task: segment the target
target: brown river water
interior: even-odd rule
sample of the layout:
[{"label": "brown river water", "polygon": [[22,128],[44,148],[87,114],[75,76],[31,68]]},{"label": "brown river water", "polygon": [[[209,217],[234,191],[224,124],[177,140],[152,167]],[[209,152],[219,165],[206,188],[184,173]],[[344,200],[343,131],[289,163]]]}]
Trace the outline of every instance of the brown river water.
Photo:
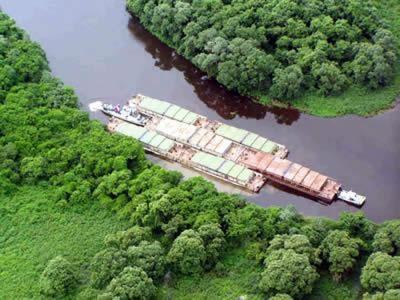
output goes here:
[{"label": "brown river water", "polygon": [[[131,95],[139,93],[172,102],[213,119],[255,132],[287,146],[290,150],[289,159],[331,176],[348,188],[367,196],[367,203],[361,208],[372,220],[379,221],[400,217],[400,106],[375,117],[363,118],[353,116],[330,119],[319,118],[300,113],[295,110],[264,107],[228,91],[213,80],[209,80],[197,69],[155,38],[125,11],[124,0],[0,0],[0,7],[15,19],[30,35],[32,39],[38,41],[46,51],[53,73],[75,89],[80,98],[82,109],[87,110],[87,104],[96,99],[104,99],[113,103],[124,103]],[[358,209],[338,201],[327,207],[300,195],[271,186],[267,184],[259,194],[246,196],[248,200],[262,206],[294,204],[299,211],[307,215],[337,217],[341,211],[354,211]],[[99,113],[91,113],[92,118],[106,119]]]}]

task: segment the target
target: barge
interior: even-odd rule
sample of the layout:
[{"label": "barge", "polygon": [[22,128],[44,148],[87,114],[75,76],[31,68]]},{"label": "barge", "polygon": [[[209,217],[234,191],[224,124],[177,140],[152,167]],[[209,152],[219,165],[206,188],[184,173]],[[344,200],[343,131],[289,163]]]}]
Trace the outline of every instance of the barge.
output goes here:
[{"label": "barge", "polygon": [[313,197],[325,203],[329,204],[338,199],[354,205],[360,206],[364,204],[366,198],[351,191],[343,190],[341,184],[334,179],[287,159],[288,149],[283,145],[279,144],[257,134],[212,120],[171,103],[141,95],[137,95],[124,106],[105,104],[101,104],[100,109],[106,114],[112,117],[108,127],[110,131],[117,132],[138,139],[148,151],[245,188],[253,192],[258,192],[267,180],[271,181]]},{"label": "barge", "polygon": [[126,135],[134,138],[140,141],[146,150],[160,156],[182,164],[183,165],[197,170],[244,188],[253,192],[257,192],[262,188],[266,181],[266,177],[261,174],[242,165],[218,156],[213,155],[186,145],[177,142],[165,136],[158,133],[154,130],[143,127],[117,119],[112,119],[108,125],[109,131]]}]

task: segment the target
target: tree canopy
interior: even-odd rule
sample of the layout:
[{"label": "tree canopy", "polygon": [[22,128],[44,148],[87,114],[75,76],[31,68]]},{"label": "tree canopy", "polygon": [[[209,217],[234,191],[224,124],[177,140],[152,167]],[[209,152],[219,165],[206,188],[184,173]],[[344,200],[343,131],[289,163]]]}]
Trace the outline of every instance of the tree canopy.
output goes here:
[{"label": "tree canopy", "polygon": [[368,259],[366,265],[363,267],[361,277],[361,283],[364,289],[371,292],[378,291],[387,291],[391,289],[398,289],[400,286],[400,257],[392,257],[385,253],[380,252],[376,252],[371,255]]},{"label": "tree canopy", "polygon": [[152,279],[148,277],[146,273],[139,267],[125,267],[121,273],[110,282],[106,289],[107,293],[103,297],[107,299],[109,295],[111,299],[144,299],[151,299],[154,295],[156,290],[154,285]]},{"label": "tree canopy", "polygon": [[329,264],[329,269],[335,280],[340,280],[345,272],[349,271],[355,266],[356,260],[359,255],[359,247],[360,241],[351,237],[346,231],[334,230],[333,229],[323,241],[320,247],[321,247],[322,258]]},{"label": "tree canopy", "polygon": [[220,0],[207,1],[127,0],[127,7],[130,12],[138,17],[145,27],[192,62],[211,77],[215,77],[221,83],[230,89],[249,95],[257,95],[261,93],[269,93],[272,97],[280,99],[292,99],[300,96],[307,90],[315,90],[324,95],[339,94],[351,84],[358,84],[375,90],[390,83],[394,74],[394,65],[397,54],[393,34],[385,28],[384,21],[379,18],[372,1],[353,0],[349,1],[330,1],[314,0],[305,2],[298,0],[275,0],[271,1],[253,0],[224,1]]},{"label": "tree canopy", "polygon": [[40,278],[41,293],[46,296],[51,297],[59,297],[65,295],[73,289],[77,284],[77,280],[76,276],[75,271],[71,263],[61,256],[57,256],[48,262],[48,263]]},{"label": "tree canopy", "polygon": [[291,249],[287,250],[280,249],[272,252],[265,260],[265,268],[261,275],[261,279],[259,283],[259,288],[268,295],[273,295],[279,293],[287,294],[295,298],[303,297],[301,296],[311,293],[313,283],[320,277],[316,271],[311,265],[307,256],[307,255],[297,253]]}]

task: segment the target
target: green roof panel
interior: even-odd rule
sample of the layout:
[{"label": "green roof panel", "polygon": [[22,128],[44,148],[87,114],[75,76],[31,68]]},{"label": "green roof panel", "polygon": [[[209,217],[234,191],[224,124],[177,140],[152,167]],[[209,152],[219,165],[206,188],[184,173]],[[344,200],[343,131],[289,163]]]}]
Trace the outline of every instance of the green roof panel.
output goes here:
[{"label": "green roof panel", "polygon": [[237,176],[238,181],[246,182],[250,180],[253,175],[253,172],[250,170],[246,168]]},{"label": "green roof panel", "polygon": [[137,126],[129,123],[123,122],[118,125],[116,131],[122,134],[138,139],[142,136],[147,132],[147,129],[143,127]]},{"label": "green roof panel", "polygon": [[236,128],[236,127],[229,126],[225,124],[222,124],[216,131],[216,133],[220,135],[230,139],[237,142],[241,142],[246,136],[249,132],[245,130]]},{"label": "green roof panel", "polygon": [[273,154],[278,148],[277,144],[271,141],[267,141],[263,146],[261,149],[262,151]]},{"label": "green roof panel", "polygon": [[189,112],[187,109],[181,108],[180,108],[174,116],[173,118],[179,121],[182,121],[186,116]]},{"label": "green roof panel", "polygon": [[218,170],[220,173],[227,175],[231,169],[235,166],[235,163],[229,160],[226,160],[221,166]]},{"label": "green roof panel", "polygon": [[180,108],[179,106],[175,105],[171,105],[165,113],[164,115],[168,117],[173,118],[173,117],[177,112]]},{"label": "green roof panel", "polygon": [[198,115],[196,113],[190,112],[185,116],[184,120],[183,118],[183,122],[184,122],[188,124],[194,124],[197,119],[198,119]]},{"label": "green roof panel", "polygon": [[207,154],[203,152],[198,152],[192,157],[192,161],[212,170],[216,171],[222,164],[225,160],[223,158],[219,157],[209,154]]},{"label": "green roof panel", "polygon": [[153,131],[148,131],[147,133],[140,138],[140,141],[146,144],[149,144],[152,139],[157,135],[157,133]]},{"label": "green roof panel", "polygon": [[143,96],[142,100],[140,103],[140,105],[141,107],[156,113],[159,114],[163,115],[167,110],[171,104],[167,102],[155,99],[149,97]]},{"label": "green roof panel", "polygon": [[234,178],[237,178],[240,173],[242,172],[245,167],[244,167],[240,165],[236,164],[230,171],[228,174],[230,176]]},{"label": "green roof panel", "polygon": [[158,148],[162,151],[164,152],[168,152],[174,145],[175,144],[173,140],[166,138],[159,146]]},{"label": "green roof panel", "polygon": [[263,137],[259,136],[253,143],[251,146],[251,147],[256,148],[256,149],[261,150],[263,146],[267,141],[267,139]]},{"label": "green roof panel", "polygon": [[158,134],[150,141],[150,145],[154,147],[157,147],[166,139],[165,136],[163,136]]},{"label": "green roof panel", "polygon": [[250,132],[245,138],[242,143],[243,144],[248,146],[252,146],[250,145],[255,141],[258,136],[257,134],[253,133]]}]

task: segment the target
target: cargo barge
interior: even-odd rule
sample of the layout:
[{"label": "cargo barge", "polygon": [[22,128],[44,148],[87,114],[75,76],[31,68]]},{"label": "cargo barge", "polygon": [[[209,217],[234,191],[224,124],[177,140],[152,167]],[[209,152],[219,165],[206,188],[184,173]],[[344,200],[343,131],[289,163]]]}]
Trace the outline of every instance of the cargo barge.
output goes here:
[{"label": "cargo barge", "polygon": [[209,120],[205,117],[165,101],[158,100],[141,95],[137,95],[124,106],[105,104],[101,104],[99,109],[113,118],[109,125],[110,131],[118,132],[135,138],[142,142],[145,148],[149,151],[221,179],[235,184],[257,193],[268,180],[301,192],[328,204],[337,199],[359,206],[363,205],[366,198],[351,191],[343,190],[341,184],[329,177],[286,159],[289,150],[283,145],[276,143],[256,134],[215,121]]},{"label": "cargo barge", "polygon": [[109,131],[126,135],[134,138],[140,141],[146,150],[160,156],[182,164],[183,165],[192,168],[254,192],[258,192],[262,188],[266,181],[266,177],[261,174],[242,165],[215,155],[210,154],[177,142],[165,136],[160,134],[153,130],[133,124],[114,118],[109,122],[108,127]]}]

